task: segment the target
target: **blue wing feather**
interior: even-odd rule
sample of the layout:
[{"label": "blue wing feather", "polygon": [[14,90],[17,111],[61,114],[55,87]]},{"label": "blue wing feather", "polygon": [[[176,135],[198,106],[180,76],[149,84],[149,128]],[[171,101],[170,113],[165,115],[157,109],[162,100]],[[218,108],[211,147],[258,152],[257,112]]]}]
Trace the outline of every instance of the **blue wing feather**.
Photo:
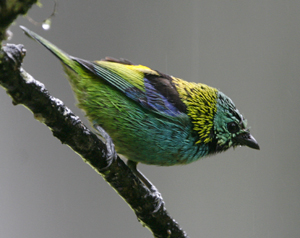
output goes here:
[{"label": "blue wing feather", "polygon": [[145,92],[147,100],[147,104],[151,109],[161,112],[159,113],[164,113],[170,116],[177,116],[181,114],[183,112],[180,112],[178,108],[176,108],[173,104],[169,102],[167,98],[160,93],[151,83],[147,78],[144,78],[144,81],[146,92]]}]

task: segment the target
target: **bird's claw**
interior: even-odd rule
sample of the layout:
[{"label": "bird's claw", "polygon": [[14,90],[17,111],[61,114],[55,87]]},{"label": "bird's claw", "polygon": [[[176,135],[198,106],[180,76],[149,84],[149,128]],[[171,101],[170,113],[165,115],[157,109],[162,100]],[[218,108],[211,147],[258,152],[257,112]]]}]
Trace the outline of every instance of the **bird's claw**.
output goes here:
[{"label": "bird's claw", "polygon": [[129,160],[128,159],[127,164],[128,166],[131,170],[150,191],[150,195],[153,199],[153,201],[151,204],[155,205],[152,213],[156,213],[161,207],[164,203],[164,202],[160,193],[156,187],[148,180],[146,176],[141,173],[137,168],[137,162]]},{"label": "bird's claw", "polygon": [[149,187],[149,189],[151,193],[152,198],[153,196],[154,202],[152,203],[154,206],[154,208],[152,213],[156,213],[161,208],[164,203],[163,199],[161,195],[161,194],[153,184],[150,189]]},{"label": "bird's claw", "polygon": [[109,135],[102,127],[97,124],[94,124],[93,126],[97,131],[103,140],[101,140],[105,143],[107,150],[107,158],[108,164],[103,170],[107,169],[117,157],[117,155],[114,144],[112,139]]}]

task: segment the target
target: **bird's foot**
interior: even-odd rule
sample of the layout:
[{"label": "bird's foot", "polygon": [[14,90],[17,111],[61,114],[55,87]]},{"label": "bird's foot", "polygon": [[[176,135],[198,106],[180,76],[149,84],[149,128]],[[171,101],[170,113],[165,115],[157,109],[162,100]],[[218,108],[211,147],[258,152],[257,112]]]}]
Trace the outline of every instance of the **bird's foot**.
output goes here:
[{"label": "bird's foot", "polygon": [[161,194],[153,184],[150,189],[149,189],[151,193],[151,197],[152,196],[154,201],[153,203],[154,207],[152,213],[154,213],[158,212],[158,211],[164,204],[164,202]]},{"label": "bird's foot", "polygon": [[107,169],[111,164],[113,161],[117,159],[117,153],[116,153],[114,144],[112,139],[109,135],[102,127],[97,124],[92,125],[101,137],[103,139],[102,141],[106,144],[107,152],[107,158],[108,164],[103,170]]},{"label": "bird's foot", "polygon": [[150,191],[152,198],[153,196],[154,204],[153,202],[154,206],[153,213],[156,213],[164,203],[161,194],[158,190],[150,181],[150,180],[137,169],[137,162],[136,162],[129,160],[127,161],[127,165],[131,170],[144,184]]}]

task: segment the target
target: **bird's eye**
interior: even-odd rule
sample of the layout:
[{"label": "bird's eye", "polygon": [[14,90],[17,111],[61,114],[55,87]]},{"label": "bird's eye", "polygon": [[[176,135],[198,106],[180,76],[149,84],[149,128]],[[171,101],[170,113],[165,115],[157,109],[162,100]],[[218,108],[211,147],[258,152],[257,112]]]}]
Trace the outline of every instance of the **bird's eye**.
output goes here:
[{"label": "bird's eye", "polygon": [[228,131],[231,133],[235,133],[239,131],[239,125],[238,127],[237,123],[233,122],[229,122],[227,125]]}]

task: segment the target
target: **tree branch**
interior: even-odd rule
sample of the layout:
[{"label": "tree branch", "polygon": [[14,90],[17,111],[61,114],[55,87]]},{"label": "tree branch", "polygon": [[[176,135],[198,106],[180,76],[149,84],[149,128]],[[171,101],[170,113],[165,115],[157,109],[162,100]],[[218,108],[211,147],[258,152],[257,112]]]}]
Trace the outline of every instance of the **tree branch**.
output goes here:
[{"label": "tree branch", "polygon": [[[22,104],[33,112],[35,118],[49,127],[55,137],[57,137],[62,143],[66,144],[79,155],[87,163],[106,180],[127,203],[133,210],[143,225],[150,229],[155,237],[187,237],[186,233],[181,229],[174,219],[171,218],[166,210],[163,202],[156,212],[157,202],[162,198],[156,194],[151,193],[147,187],[138,179],[118,156],[112,160],[109,157],[108,150],[105,144],[80,121],[79,117],[75,115],[64,105],[62,101],[51,96],[43,84],[37,81],[22,68],[21,64],[26,52],[22,45],[16,45],[9,44],[3,46],[0,52],[0,84],[7,92],[12,97],[14,105]],[[19,2],[18,5],[8,4],[9,1],[1,1],[0,6],[0,41],[4,40],[5,31],[18,14],[24,14],[35,1]],[[1,15],[4,9],[12,11],[6,13],[5,16]]]},{"label": "tree branch", "polygon": [[7,29],[14,20],[21,14],[21,15],[26,14],[33,4],[34,4],[39,0],[0,0],[0,42],[1,42],[6,39],[6,31]]}]

